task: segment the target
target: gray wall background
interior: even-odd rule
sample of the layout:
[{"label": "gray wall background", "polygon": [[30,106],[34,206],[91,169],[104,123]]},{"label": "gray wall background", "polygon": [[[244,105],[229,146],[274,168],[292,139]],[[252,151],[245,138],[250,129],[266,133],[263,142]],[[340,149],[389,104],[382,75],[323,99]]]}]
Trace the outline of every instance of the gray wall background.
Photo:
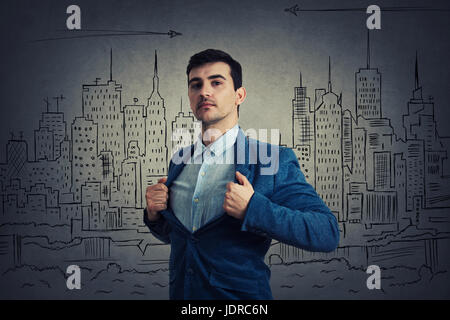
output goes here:
[{"label": "gray wall background", "polygon": [[[314,101],[314,89],[328,87],[328,57],[331,57],[331,74],[334,93],[342,93],[342,107],[355,113],[355,72],[366,65],[367,14],[363,11],[315,11],[299,12],[297,17],[284,10],[296,4],[305,9],[364,8],[374,3],[381,7],[381,30],[371,30],[371,66],[378,68],[382,76],[382,104],[383,116],[390,119],[398,138],[404,138],[402,119],[413,91],[415,56],[418,51],[420,81],[425,97],[433,96],[438,131],[440,136],[450,136],[449,119],[449,7],[446,1],[311,1],[142,1],[80,1],[9,1],[4,3],[1,18],[2,51],[0,60],[2,103],[0,118],[0,163],[6,162],[6,146],[12,130],[17,138],[23,130],[23,139],[27,141],[29,158],[33,159],[34,130],[39,128],[39,120],[46,107],[43,98],[64,95],[59,110],[64,113],[68,131],[74,118],[81,115],[82,84],[92,84],[96,77],[105,82],[109,77],[109,52],[113,49],[113,79],[122,85],[122,105],[132,104],[135,97],[145,105],[152,90],[154,51],[158,52],[159,91],[165,102],[168,129],[179,109],[182,98],[184,112],[188,110],[185,68],[190,55],[207,48],[217,48],[227,51],[243,65],[243,83],[249,95],[240,110],[240,123],[243,128],[278,128],[281,132],[281,144],[292,145],[292,102],[300,71],[309,96]],[[169,249],[149,240],[150,234],[140,234],[138,240],[147,239],[150,249],[143,254],[134,234],[129,238],[115,239],[110,259],[100,259],[93,264],[70,249],[85,244],[71,237],[70,225],[63,226],[58,232],[50,226],[18,225],[4,217],[0,229],[0,233],[13,252],[1,256],[2,266],[1,282],[14,290],[0,293],[3,298],[42,297],[87,298],[165,298],[167,294],[167,267],[155,257],[165,257]],[[439,258],[444,267],[430,270],[428,262],[415,257],[426,255],[422,247],[410,254],[410,264],[386,262],[382,269],[388,285],[382,291],[368,290],[365,285],[368,261],[350,258],[366,255],[368,248],[364,242],[357,248],[346,247],[336,256],[302,257],[280,263],[270,259],[275,298],[424,298],[429,297],[448,298],[448,238],[449,230],[448,219],[436,233]],[[141,30],[159,32],[174,30],[183,34],[173,38],[163,35],[124,36],[36,42],[35,40],[68,35],[66,29],[66,7],[71,4],[80,5],[82,29]],[[70,291],[65,288],[65,267],[74,261],[83,267],[84,290]],[[383,7],[412,7],[427,6],[430,11],[383,11]],[[17,256],[17,234],[21,237],[22,261],[11,262],[11,256]],[[450,210],[445,207],[439,215],[446,216]],[[118,241],[123,241],[125,250],[121,250]],[[50,238],[44,241],[39,235]]]}]

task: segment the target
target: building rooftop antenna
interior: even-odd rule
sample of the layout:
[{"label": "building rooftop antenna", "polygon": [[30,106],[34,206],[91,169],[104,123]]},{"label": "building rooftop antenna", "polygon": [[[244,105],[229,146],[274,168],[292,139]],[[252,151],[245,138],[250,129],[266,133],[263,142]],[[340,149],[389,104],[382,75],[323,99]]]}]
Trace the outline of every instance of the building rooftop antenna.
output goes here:
[{"label": "building rooftop antenna", "polygon": [[48,114],[49,111],[49,106],[50,104],[48,100],[48,97],[47,97],[43,99],[46,104],[46,108]]},{"label": "building rooftop antenna", "polygon": [[59,101],[65,99],[65,97],[61,94],[60,96],[54,97],[52,98],[56,100],[57,104],[57,108],[56,112],[59,112]]},{"label": "building rooftop antenna", "polygon": [[370,32],[368,28],[367,37],[367,69],[370,69]]},{"label": "building rooftop antenna", "polygon": [[329,55],[329,70],[328,79],[329,77],[328,82],[328,92],[331,92],[332,91],[331,78],[331,59]]},{"label": "building rooftop antenna", "polygon": [[110,50],[110,81],[112,81],[112,47]]}]

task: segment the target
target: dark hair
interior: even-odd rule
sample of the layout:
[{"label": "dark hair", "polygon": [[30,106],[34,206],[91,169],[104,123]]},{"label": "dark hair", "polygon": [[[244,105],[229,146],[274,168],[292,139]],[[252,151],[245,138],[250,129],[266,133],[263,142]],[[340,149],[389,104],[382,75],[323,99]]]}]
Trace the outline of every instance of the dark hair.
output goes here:
[{"label": "dark hair", "polygon": [[234,90],[236,90],[242,86],[242,69],[240,63],[233,59],[230,55],[223,51],[214,49],[207,49],[198,53],[197,53],[190,58],[187,68],[186,73],[188,77],[190,72],[192,69],[203,65],[207,63],[216,62],[223,62],[229,65],[230,69],[230,73],[233,80]]}]

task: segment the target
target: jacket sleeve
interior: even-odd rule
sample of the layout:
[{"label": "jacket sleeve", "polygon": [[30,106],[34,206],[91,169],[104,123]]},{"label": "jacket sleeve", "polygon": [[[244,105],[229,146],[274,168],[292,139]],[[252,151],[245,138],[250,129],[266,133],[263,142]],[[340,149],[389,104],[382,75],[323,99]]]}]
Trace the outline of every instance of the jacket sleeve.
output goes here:
[{"label": "jacket sleeve", "polygon": [[158,239],[163,242],[167,244],[171,243],[170,242],[169,234],[171,230],[171,228],[166,219],[162,216],[156,221],[152,221],[148,220],[147,214],[147,210],[145,208],[144,210],[144,215],[143,220],[145,224],[149,229],[152,234]]},{"label": "jacket sleeve", "polygon": [[250,200],[241,230],[253,232],[270,237],[281,242],[311,251],[329,252],[335,250],[339,242],[339,230],[336,218],[311,185],[307,183],[303,174],[300,169],[297,158],[292,150],[288,148],[279,148],[280,167],[274,177],[274,190],[270,198],[256,191]]}]

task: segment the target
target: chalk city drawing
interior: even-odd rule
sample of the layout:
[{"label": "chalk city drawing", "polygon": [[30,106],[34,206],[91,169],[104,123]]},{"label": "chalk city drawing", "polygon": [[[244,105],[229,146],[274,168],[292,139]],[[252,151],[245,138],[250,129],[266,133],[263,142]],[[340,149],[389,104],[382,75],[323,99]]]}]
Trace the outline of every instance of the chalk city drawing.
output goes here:
[{"label": "chalk city drawing", "polygon": [[[167,174],[168,162],[174,151],[189,144],[199,132],[201,126],[180,102],[180,110],[172,121],[166,118],[166,106],[159,87],[158,55],[155,50],[153,86],[146,102],[141,105],[136,97],[130,105],[122,102],[122,85],[113,78],[112,49],[110,55],[110,77],[105,83],[98,78],[92,83],[82,85],[82,114],[68,120],[59,109],[66,99],[60,93],[52,99],[44,98],[45,109],[34,133],[34,159],[28,157],[29,142],[12,132],[6,147],[6,161],[0,164],[0,282],[2,298],[16,297],[143,298],[168,298],[168,267],[169,247],[153,237],[142,221],[146,187]],[[425,98],[420,80],[418,54],[415,61],[415,84],[403,118],[404,140],[397,137],[390,119],[383,117],[382,73],[370,63],[370,40],[367,36],[367,65],[355,72],[355,115],[342,102],[342,94],[333,92],[332,56],[328,61],[328,83],[326,88],[315,89],[313,98],[309,97],[301,75],[292,100],[292,134],[289,145],[296,153],[303,173],[336,216],[340,225],[341,239],[338,249],[331,253],[311,253],[274,241],[265,259],[272,269],[272,287],[275,298],[335,297],[365,298],[369,297],[388,298],[403,297],[406,293],[419,298],[426,288],[433,291],[448,284],[449,262],[445,259],[449,242],[450,181],[444,170],[450,140],[437,134],[433,97]],[[366,287],[366,267],[377,264],[381,269],[381,290],[368,291]],[[66,286],[66,267],[77,264],[81,269],[81,290],[68,290]],[[191,140],[175,133],[180,129],[189,130]]]}]

